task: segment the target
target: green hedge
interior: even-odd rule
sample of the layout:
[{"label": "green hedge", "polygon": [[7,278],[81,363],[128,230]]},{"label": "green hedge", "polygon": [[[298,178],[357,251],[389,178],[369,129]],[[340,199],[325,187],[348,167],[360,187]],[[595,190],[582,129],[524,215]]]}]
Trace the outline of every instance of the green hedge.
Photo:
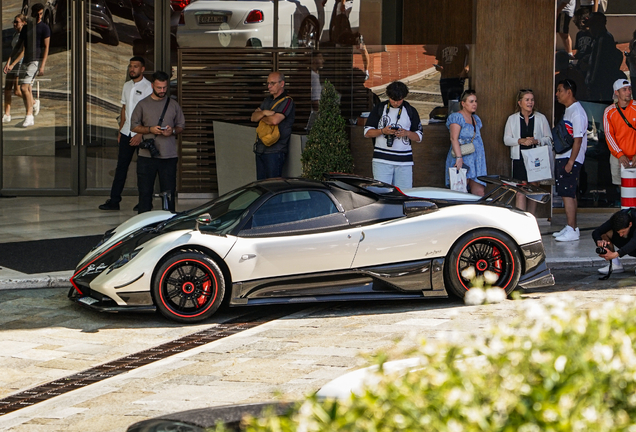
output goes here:
[{"label": "green hedge", "polygon": [[[519,302],[518,318],[510,325],[498,324],[483,335],[462,343],[425,342],[415,350],[401,353],[405,357],[420,357],[422,365],[421,369],[399,376],[385,376],[380,384],[346,401],[320,401],[313,397],[308,398],[294,415],[287,417],[270,417],[248,420],[244,430],[251,431],[450,431],[516,431],[523,432],[556,431],[636,431],[636,323],[635,304],[632,298],[615,303],[605,303],[590,311],[578,310],[563,299],[551,298],[546,306],[531,300]],[[387,353],[380,353],[377,358],[386,359]]]}]

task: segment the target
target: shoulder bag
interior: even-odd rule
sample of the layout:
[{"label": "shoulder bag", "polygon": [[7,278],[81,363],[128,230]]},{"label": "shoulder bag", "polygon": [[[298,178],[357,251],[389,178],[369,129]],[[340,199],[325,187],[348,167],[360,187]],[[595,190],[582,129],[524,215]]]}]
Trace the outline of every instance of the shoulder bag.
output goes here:
[{"label": "shoulder bag", "polygon": [[622,111],[622,110],[618,104],[617,102],[615,105],[617,109],[617,110],[627,125],[629,127],[632,129],[636,130],[636,129],[626,118]]},{"label": "shoulder bag", "polygon": [[[475,152],[475,147],[473,142],[476,135],[476,126],[473,114],[471,116],[472,124],[474,129],[474,133],[470,141],[471,142],[463,143],[459,139],[460,145],[461,156],[469,155]],[[456,158],[457,157],[451,145],[451,153],[452,157]]]},{"label": "shoulder bag", "polygon": [[562,154],[568,152],[572,147],[574,142],[574,138],[568,131],[564,121],[562,118],[555,126],[552,130],[554,149],[556,154]]},{"label": "shoulder bag", "polygon": [[[280,137],[280,133],[278,125],[270,125],[266,123],[261,119],[256,129],[257,136],[264,145],[268,147],[273,145],[278,141]],[[289,98],[289,96],[286,96],[274,104],[270,109],[271,111],[279,104],[285,100]]]}]

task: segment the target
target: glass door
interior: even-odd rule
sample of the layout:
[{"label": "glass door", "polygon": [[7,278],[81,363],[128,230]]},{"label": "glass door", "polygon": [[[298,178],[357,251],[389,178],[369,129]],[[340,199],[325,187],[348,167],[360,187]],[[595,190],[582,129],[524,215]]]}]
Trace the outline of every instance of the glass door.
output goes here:
[{"label": "glass door", "polygon": [[[81,185],[84,192],[90,194],[108,195],[114,180],[117,168],[119,151],[118,132],[125,119],[121,119],[122,91],[124,83],[131,78],[128,72],[128,66],[132,56],[140,56],[144,59],[146,68],[144,75],[148,77],[153,71],[152,49],[154,33],[149,30],[154,28],[154,1],[136,1],[120,2],[101,0],[89,0],[85,2],[87,22],[86,45],[86,109],[85,114],[86,134],[81,157],[83,161],[81,176],[85,183]],[[128,167],[123,194],[136,195],[136,154]]]},{"label": "glass door", "polygon": [[[3,66],[9,58],[16,43],[24,48],[22,64],[12,61],[13,68],[2,76],[3,94],[2,149],[2,186],[4,191],[34,194],[52,193],[61,194],[77,194],[76,167],[77,159],[75,155],[71,128],[73,111],[72,98],[74,82],[71,44],[72,22],[70,14],[73,0],[39,2],[35,0],[2,0],[2,18]],[[24,25],[26,43],[21,46],[14,34]],[[37,3],[44,4],[44,10],[36,10],[32,18],[32,6]]]}]

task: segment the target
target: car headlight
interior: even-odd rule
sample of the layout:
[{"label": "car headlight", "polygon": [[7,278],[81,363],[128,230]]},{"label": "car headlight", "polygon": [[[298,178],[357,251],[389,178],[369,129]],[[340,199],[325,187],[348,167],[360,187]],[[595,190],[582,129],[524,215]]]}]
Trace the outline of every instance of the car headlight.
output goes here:
[{"label": "car headlight", "polygon": [[114,262],[109,268],[108,273],[109,273],[114,270],[122,267],[133,259],[142,249],[142,247],[139,247],[131,252],[127,252],[122,254],[117,261]]}]

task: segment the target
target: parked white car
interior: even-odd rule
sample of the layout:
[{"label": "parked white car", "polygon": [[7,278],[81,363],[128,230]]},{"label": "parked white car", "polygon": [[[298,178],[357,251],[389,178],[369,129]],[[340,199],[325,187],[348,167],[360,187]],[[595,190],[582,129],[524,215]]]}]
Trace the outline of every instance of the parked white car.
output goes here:
[{"label": "parked white car", "polygon": [[[177,33],[177,42],[180,47],[238,47],[255,46],[272,47],[274,40],[274,2],[267,0],[197,0],[186,7],[183,12],[185,24],[179,27]],[[329,25],[336,0],[328,0],[323,7],[323,0],[278,0],[279,13],[278,30],[278,47],[315,47],[319,41],[329,41]],[[360,0],[350,0],[348,6],[351,10],[349,16],[352,31],[356,31],[359,26]]]}]

